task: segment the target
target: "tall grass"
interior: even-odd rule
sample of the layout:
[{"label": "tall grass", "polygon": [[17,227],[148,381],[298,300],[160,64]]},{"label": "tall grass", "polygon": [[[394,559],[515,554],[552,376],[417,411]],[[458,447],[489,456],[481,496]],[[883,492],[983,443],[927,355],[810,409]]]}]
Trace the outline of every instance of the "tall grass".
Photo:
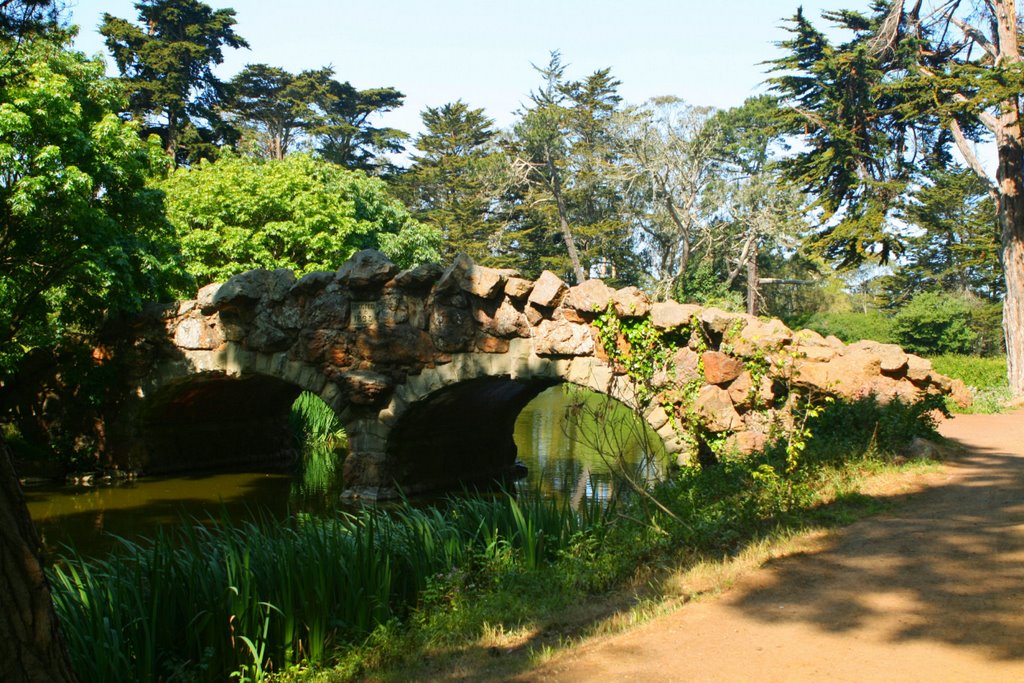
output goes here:
[{"label": "tall grass", "polygon": [[363,640],[378,626],[408,613],[434,577],[461,567],[500,562],[532,570],[551,561],[580,530],[600,523],[603,511],[595,507],[578,514],[564,504],[536,499],[521,502],[505,495],[498,499],[467,498],[449,500],[446,508],[415,509],[407,504],[391,514],[372,512],[334,518],[265,519],[236,526],[225,520],[208,525],[195,524],[139,542],[121,540],[119,548],[104,560],[89,560],[73,555],[57,563],[51,573],[55,604],[66,634],[75,668],[84,681],[226,680],[231,674],[259,679],[264,672],[283,669],[300,662],[323,663],[335,645]]},{"label": "tall grass", "polygon": [[319,396],[304,390],[292,405],[289,417],[291,429],[297,440],[304,445],[327,446],[337,449],[347,448],[347,439],[344,430],[335,413]]}]

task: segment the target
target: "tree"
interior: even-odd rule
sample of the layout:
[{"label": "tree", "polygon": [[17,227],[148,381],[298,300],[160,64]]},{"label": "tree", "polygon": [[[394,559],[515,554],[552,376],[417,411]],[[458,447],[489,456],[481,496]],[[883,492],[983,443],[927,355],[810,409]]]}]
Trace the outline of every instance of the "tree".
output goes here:
[{"label": "tree", "polygon": [[300,274],[316,270],[334,270],[356,251],[366,248],[378,248],[403,267],[438,259],[439,233],[414,221],[403,206],[388,195],[384,182],[305,154],[290,154],[282,160],[264,160],[225,153],[215,162],[204,160],[190,168],[180,168],[156,186],[166,194],[167,217],[177,230],[187,265],[200,285],[223,280],[242,271],[257,268],[290,268]]},{"label": "tree", "polygon": [[329,70],[305,71],[297,75],[265,64],[249,64],[231,80],[224,108],[231,116],[232,123],[250,134],[250,144],[260,156],[280,160],[299,143],[301,135],[312,126],[315,116],[313,106],[319,88],[323,82],[329,79]]},{"label": "tree", "polygon": [[701,205],[714,177],[715,170],[714,157],[718,133],[707,125],[713,112],[708,108],[689,106],[674,96],[654,99],[618,118],[616,131],[623,154],[621,173],[628,192],[632,220],[642,235],[641,244],[649,256],[656,297],[683,296],[683,281],[692,264],[691,259],[698,250],[708,251],[707,246],[713,238],[708,216]]},{"label": "tree", "polygon": [[23,40],[34,35],[49,33],[57,28],[59,17],[59,6],[52,0],[0,0],[0,34],[3,38],[0,56],[0,66],[5,65],[7,60],[21,44]]},{"label": "tree", "polygon": [[[146,189],[144,180],[167,159],[158,146],[140,140],[137,129],[113,113],[122,106],[117,85],[103,77],[104,67],[45,37],[31,37],[15,51],[9,42],[19,38],[6,35],[1,38],[6,59],[0,67],[0,393],[6,403],[10,389],[9,378],[30,348],[53,344],[70,334],[89,334],[107,314],[137,307],[140,301],[167,293],[174,280],[176,261],[167,223],[163,220],[158,194]],[[75,681],[53,610],[37,539],[5,444],[0,436],[0,591],[5,596],[0,626],[0,679],[16,681]]]},{"label": "tree", "polygon": [[0,77],[0,220],[0,371],[12,372],[28,349],[52,345],[69,332],[82,333],[94,329],[99,313],[138,309],[142,301],[165,297],[180,280],[180,265],[170,227],[162,215],[161,194],[145,187],[148,176],[163,170],[166,158],[157,143],[140,140],[136,126],[122,122],[114,112],[122,103],[118,83],[105,78],[103,65],[45,40],[35,40],[19,51]]},{"label": "tree", "polygon": [[917,229],[917,233],[906,238],[903,259],[893,273],[883,279],[887,307],[898,307],[906,303],[916,294],[927,291],[942,291],[952,293],[967,293],[997,303],[1003,296],[1003,282],[999,261],[999,239],[995,208],[986,186],[971,170],[960,167],[947,168],[935,167],[925,173],[926,182],[914,192],[905,210],[907,224]]},{"label": "tree", "polygon": [[724,286],[730,289],[741,272],[746,271],[746,311],[753,316],[763,311],[762,285],[810,283],[796,278],[762,278],[762,265],[768,265],[768,256],[775,256],[773,265],[791,271],[797,260],[791,257],[805,227],[800,214],[802,201],[795,187],[785,179],[780,154],[787,148],[778,124],[779,112],[776,100],[767,95],[747,99],[742,106],[716,112],[709,122],[716,143],[712,153],[715,158],[715,170],[709,193],[710,204],[717,208],[714,215],[715,252],[724,262]]},{"label": "tree", "polygon": [[621,213],[623,206],[621,194],[609,169],[617,163],[617,151],[612,143],[611,123],[621,101],[617,91],[619,82],[612,77],[608,69],[600,69],[581,81],[568,80],[559,53],[553,52],[547,66],[537,69],[543,80],[541,87],[530,95],[531,105],[523,111],[503,145],[513,172],[513,181],[522,185],[521,200],[548,226],[558,226],[551,239],[541,234],[538,245],[550,245],[541,256],[546,267],[570,274],[577,283],[587,280],[592,266],[606,265],[610,275],[619,282],[632,280],[636,270],[629,227]]},{"label": "tree", "polygon": [[426,223],[436,227],[443,235],[442,258],[447,261],[462,251],[478,262],[488,263],[492,254],[490,246],[496,227],[489,221],[496,184],[488,180],[498,159],[495,144],[497,134],[493,127],[494,122],[480,109],[474,109],[460,100],[424,110],[421,115],[425,131],[417,137],[414,144],[419,153],[412,156],[413,164],[407,173],[401,176],[399,185],[417,216]]},{"label": "tree", "polygon": [[[949,164],[949,148],[955,146],[971,170],[984,180],[994,201],[1000,226],[1003,272],[1006,288],[1003,316],[1011,391],[1024,395],[1024,133],[1021,128],[1020,111],[1024,83],[1015,0],[985,0],[981,3],[952,1],[925,7],[923,1],[877,0],[868,14],[851,11],[826,13],[824,17],[854,35],[850,41],[835,46],[798,11],[791,21],[792,38],[781,45],[790,52],[775,62],[775,69],[784,73],[773,78],[773,85],[793,111],[791,123],[804,129],[810,148],[793,163],[794,176],[817,195],[826,219],[841,212],[821,233],[826,250],[853,263],[873,252],[883,258],[899,247],[898,219],[901,203],[925,157]],[[971,144],[988,136],[994,141],[997,160],[995,178],[990,178]]]},{"label": "tree", "polygon": [[28,513],[24,498],[5,443],[0,437],[0,585],[4,598],[4,608],[0,613],[0,678],[6,681],[29,681],[41,683],[76,681],[65,644],[60,634],[41,555],[39,539]]},{"label": "tree", "polygon": [[228,8],[215,10],[198,0],[141,0],[135,4],[141,26],[105,13],[100,30],[131,93],[130,110],[133,116],[146,123],[145,133],[155,132],[163,139],[166,150],[180,164],[208,155],[231,134],[220,120],[217,110],[224,96],[223,85],[213,72],[213,67],[223,62],[223,47],[242,48],[249,45],[232,30],[236,22],[234,10]]},{"label": "tree", "polygon": [[[318,154],[327,160],[350,169],[381,173],[389,169],[390,165],[381,155],[402,152],[407,134],[397,129],[373,126],[370,121],[377,116],[400,107],[405,95],[390,86],[359,91],[349,83],[326,78],[315,100],[317,115],[309,130]],[[321,72],[329,76],[334,74],[328,69]]]}]

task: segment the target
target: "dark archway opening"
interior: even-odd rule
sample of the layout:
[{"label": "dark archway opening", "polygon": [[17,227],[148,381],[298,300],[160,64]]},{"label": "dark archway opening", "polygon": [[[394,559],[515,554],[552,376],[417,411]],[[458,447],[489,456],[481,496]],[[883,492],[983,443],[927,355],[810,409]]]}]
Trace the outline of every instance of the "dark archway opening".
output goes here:
[{"label": "dark archway opening", "polygon": [[502,480],[513,474],[517,453],[514,432],[516,419],[524,407],[543,390],[558,383],[556,379],[520,381],[505,376],[474,379],[439,390],[411,406],[391,432],[387,456],[393,468],[393,479],[407,494]]},{"label": "dark archway opening", "polygon": [[141,420],[141,435],[145,451],[144,469],[149,473],[258,466],[286,466],[294,460],[298,446],[289,425],[290,408],[301,390],[298,386],[275,378],[258,376],[239,379],[220,376],[197,376],[165,387],[148,399]]}]

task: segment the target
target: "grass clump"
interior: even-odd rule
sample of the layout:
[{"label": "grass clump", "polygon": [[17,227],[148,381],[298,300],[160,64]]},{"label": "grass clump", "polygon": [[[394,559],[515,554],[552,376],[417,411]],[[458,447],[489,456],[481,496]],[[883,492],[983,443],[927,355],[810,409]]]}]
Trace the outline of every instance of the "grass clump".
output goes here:
[{"label": "grass clump", "polygon": [[292,405],[289,416],[290,429],[299,443],[308,446],[326,446],[336,450],[347,449],[347,438],[344,429],[333,410],[317,395],[304,390]]},{"label": "grass clump", "polygon": [[438,577],[505,565],[531,571],[546,565],[584,529],[600,523],[561,504],[539,500],[522,503],[508,496],[497,499],[470,498],[451,500],[445,509],[418,510],[407,505],[390,514],[372,511],[332,518],[266,519],[236,526],[225,520],[206,525],[195,524],[140,542],[125,541],[106,559],[65,558],[51,570],[54,599],[77,673],[86,681],[225,680],[231,676],[259,679],[266,673],[306,664],[323,664],[339,644],[362,642],[378,629],[407,616],[420,599],[438,591]]}]

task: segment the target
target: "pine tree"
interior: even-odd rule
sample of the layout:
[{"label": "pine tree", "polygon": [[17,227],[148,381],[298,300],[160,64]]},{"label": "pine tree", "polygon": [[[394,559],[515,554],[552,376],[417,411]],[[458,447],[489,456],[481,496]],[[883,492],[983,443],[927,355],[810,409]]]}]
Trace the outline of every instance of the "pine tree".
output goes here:
[{"label": "pine tree", "polygon": [[211,155],[216,146],[232,139],[234,131],[220,120],[218,109],[224,99],[224,86],[212,71],[215,65],[223,62],[223,47],[239,48],[248,47],[247,42],[234,32],[235,11],[227,8],[215,10],[198,0],[141,0],[136,5],[141,26],[105,13],[100,30],[131,93],[130,110],[135,118],[145,123],[143,134],[158,133],[165,147],[179,164]]}]

